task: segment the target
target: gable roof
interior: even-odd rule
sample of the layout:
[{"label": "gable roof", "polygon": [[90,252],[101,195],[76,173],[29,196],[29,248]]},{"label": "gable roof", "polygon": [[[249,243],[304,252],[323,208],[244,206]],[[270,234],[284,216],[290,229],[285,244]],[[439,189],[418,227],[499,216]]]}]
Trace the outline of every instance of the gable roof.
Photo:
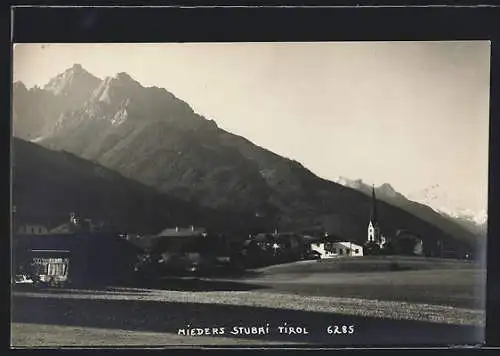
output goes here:
[{"label": "gable roof", "polygon": [[43,226],[50,230],[57,226],[61,224],[62,219],[58,219],[49,217],[41,216],[29,215],[31,216],[16,214],[13,218],[13,222],[15,223],[16,229],[21,226],[27,226],[25,225],[34,226]]},{"label": "gable roof", "polygon": [[181,237],[200,236],[206,234],[206,230],[203,228],[166,228],[156,235],[158,237]]},{"label": "gable roof", "polygon": [[76,227],[71,223],[69,222],[58,226],[53,229],[50,230],[50,233],[55,234],[64,234],[71,233],[77,231]]}]

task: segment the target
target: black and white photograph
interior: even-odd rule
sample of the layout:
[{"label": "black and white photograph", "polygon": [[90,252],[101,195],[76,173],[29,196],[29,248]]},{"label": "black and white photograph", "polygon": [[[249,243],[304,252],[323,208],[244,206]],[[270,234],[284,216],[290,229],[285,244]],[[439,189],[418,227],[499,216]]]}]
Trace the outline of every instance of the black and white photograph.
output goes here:
[{"label": "black and white photograph", "polygon": [[93,43],[17,43],[13,44],[11,171],[12,179],[11,252],[11,348],[59,347],[234,346],[238,347],[296,345],[347,347],[481,345],[485,337],[485,312],[490,116],[490,41],[483,40],[437,41]]}]

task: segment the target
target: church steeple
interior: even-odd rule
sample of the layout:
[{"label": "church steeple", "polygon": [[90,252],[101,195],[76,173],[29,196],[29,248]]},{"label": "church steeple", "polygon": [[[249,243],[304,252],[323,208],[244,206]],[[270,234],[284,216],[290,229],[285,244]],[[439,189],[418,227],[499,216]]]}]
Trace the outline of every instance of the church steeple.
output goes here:
[{"label": "church steeple", "polygon": [[372,242],[379,243],[379,230],[377,213],[376,198],[374,184],[372,187],[372,199],[370,213],[370,219],[368,225],[368,235],[367,242]]},{"label": "church steeple", "polygon": [[370,220],[374,225],[378,225],[377,214],[377,210],[376,197],[374,185],[372,185],[372,202],[370,214]]}]

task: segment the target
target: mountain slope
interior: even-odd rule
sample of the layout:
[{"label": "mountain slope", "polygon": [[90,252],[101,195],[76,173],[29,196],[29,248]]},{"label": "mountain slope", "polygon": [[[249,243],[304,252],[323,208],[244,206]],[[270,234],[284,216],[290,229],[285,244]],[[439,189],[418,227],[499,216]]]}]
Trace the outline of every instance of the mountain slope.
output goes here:
[{"label": "mountain slope", "polygon": [[[95,161],[128,177],[177,197],[206,207],[229,210],[237,213],[267,217],[281,229],[320,229],[354,241],[365,242],[371,200],[365,194],[332,182],[321,179],[295,161],[283,158],[244,139],[218,128],[215,122],[196,114],[189,106],[164,89],[153,87],[144,87],[125,73],[120,73],[101,82],[84,104],[64,113],[40,143],[49,148],[66,150],[86,159]],[[379,209],[383,227],[387,235],[394,235],[398,229],[409,229],[422,236],[429,249],[434,249],[439,239],[459,250],[467,249],[473,239],[472,234],[461,233],[454,236],[423,220],[397,207],[381,202]]]},{"label": "mountain slope", "polygon": [[215,229],[228,228],[236,228],[244,222],[251,224],[251,217],[199,208],[195,205],[161,194],[153,188],[142,185],[102,166],[75,156],[69,153],[52,151],[33,143],[13,138],[13,203],[16,207],[18,216],[36,217],[40,215],[67,218],[70,211],[75,211],[82,215],[104,220],[122,230],[155,233],[168,226],[204,226]]},{"label": "mountain slope", "polygon": [[[471,234],[478,237],[485,236],[484,226],[475,224],[437,212],[428,206],[408,199],[402,194],[397,192],[390,184],[386,183],[374,188],[377,198],[390,204],[405,210],[413,215],[438,227],[453,236],[457,236],[463,239],[469,239]],[[355,180],[351,180],[344,177],[340,177],[335,181],[345,186],[350,187],[370,196],[372,192],[372,187],[364,182],[360,179]]]}]

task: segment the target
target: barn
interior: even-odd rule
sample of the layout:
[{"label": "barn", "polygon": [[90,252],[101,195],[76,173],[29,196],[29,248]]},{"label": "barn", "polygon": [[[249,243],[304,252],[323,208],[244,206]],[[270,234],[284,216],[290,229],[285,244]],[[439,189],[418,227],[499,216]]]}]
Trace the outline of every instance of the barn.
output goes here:
[{"label": "barn", "polygon": [[67,272],[69,284],[75,286],[105,285],[127,283],[131,279],[138,255],[139,249],[127,241],[114,234],[92,233],[77,233],[75,234],[24,235],[17,235],[12,238],[13,256],[13,273],[19,272],[42,273],[33,271],[33,265],[44,265],[46,270],[50,269],[50,261],[65,261],[67,267],[60,267],[61,271]]}]

